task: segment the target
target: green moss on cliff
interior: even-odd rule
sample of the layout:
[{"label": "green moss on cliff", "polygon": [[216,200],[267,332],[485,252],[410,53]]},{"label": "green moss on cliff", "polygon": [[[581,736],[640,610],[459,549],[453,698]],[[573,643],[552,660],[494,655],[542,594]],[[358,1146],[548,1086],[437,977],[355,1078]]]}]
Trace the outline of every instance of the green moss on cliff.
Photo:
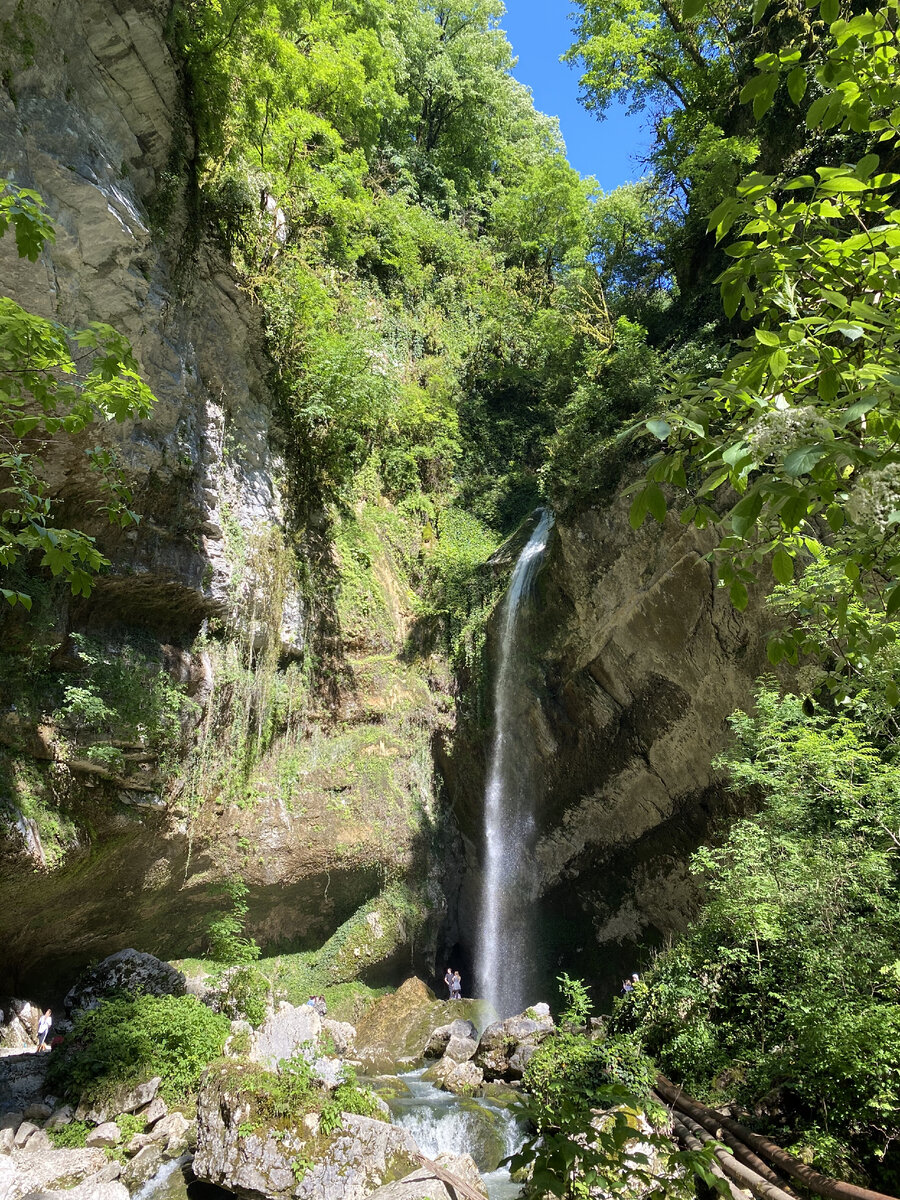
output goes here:
[{"label": "green moss on cliff", "polygon": [[[429,915],[429,909],[423,898],[401,882],[390,885],[375,899],[362,906],[319,950],[261,960],[258,966],[271,980],[277,994],[296,1004],[304,1002],[310,995],[321,993],[338,985],[351,985],[367,972],[390,960],[414,941],[425,928]],[[347,997],[337,992],[334,998],[345,1003]]]}]

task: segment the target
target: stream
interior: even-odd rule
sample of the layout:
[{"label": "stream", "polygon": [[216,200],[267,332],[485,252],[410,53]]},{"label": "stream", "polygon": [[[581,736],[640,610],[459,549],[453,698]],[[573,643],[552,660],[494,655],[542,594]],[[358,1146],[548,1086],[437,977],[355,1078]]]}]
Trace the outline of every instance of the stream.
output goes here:
[{"label": "stream", "polygon": [[439,1089],[423,1079],[424,1068],[395,1077],[398,1087],[393,1095],[385,1096],[395,1124],[408,1129],[424,1154],[432,1158],[443,1151],[459,1154],[468,1153],[473,1157],[484,1179],[490,1200],[512,1200],[520,1195],[521,1185],[513,1182],[507,1169],[499,1165],[501,1160],[516,1152],[522,1144],[522,1132],[508,1104],[485,1097],[470,1098],[460,1097]]},{"label": "stream", "polygon": [[[397,1076],[381,1076],[374,1080],[360,1079],[382,1095],[390,1108],[393,1123],[408,1130],[423,1153],[431,1158],[444,1151],[470,1154],[482,1174],[490,1200],[513,1200],[520,1195],[521,1185],[513,1182],[507,1169],[499,1165],[501,1161],[518,1150],[522,1142],[522,1132],[508,1103],[489,1097],[460,1097],[438,1089],[422,1078],[426,1067]],[[230,1200],[232,1193],[218,1187],[193,1180],[189,1169],[190,1155],[163,1164],[157,1173],[133,1196],[131,1200]]]}]

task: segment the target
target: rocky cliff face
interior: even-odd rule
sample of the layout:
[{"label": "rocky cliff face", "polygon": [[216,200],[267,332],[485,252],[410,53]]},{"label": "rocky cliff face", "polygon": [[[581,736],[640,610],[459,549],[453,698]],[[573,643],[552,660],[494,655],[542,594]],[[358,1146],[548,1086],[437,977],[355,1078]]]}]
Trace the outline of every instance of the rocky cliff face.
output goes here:
[{"label": "rocky cliff face", "polygon": [[[726,743],[728,714],[752,702],[754,681],[765,671],[765,617],[756,608],[739,615],[716,584],[707,554],[713,543],[710,533],[683,526],[670,514],[663,528],[650,521],[637,533],[628,524],[629,497],[620,497],[557,523],[538,582],[538,597],[528,619],[533,658],[530,716],[520,736],[538,750],[539,835],[533,868],[539,878],[544,926],[539,951],[547,976],[562,968],[606,982],[615,991],[620,974],[640,967],[636,944],[653,945],[684,926],[695,901],[686,864],[690,853],[719,828],[738,803],[710,764]],[[464,945],[473,926],[478,890],[479,818],[484,770],[460,770],[459,762],[477,754],[483,735],[469,729],[448,763],[456,807],[466,836],[468,869],[461,888],[459,938]]]},{"label": "rocky cliff face", "polygon": [[[177,752],[196,747],[182,768],[148,751],[139,716],[114,768],[108,767],[124,740],[82,753],[77,721],[67,730],[39,707],[28,714],[19,694],[0,698],[0,834],[4,863],[0,895],[0,974],[13,986],[53,994],[85,961],[130,944],[171,957],[201,952],[217,880],[239,873],[250,886],[249,932],[265,946],[318,946],[395,872],[428,873],[421,819],[430,802],[429,728],[442,719],[425,684],[395,660],[405,631],[402,597],[393,606],[389,627],[342,665],[340,697],[318,712],[303,668],[308,610],[285,534],[283,472],[259,316],[218,250],[193,237],[187,178],[192,146],[177,65],[165,41],[166,0],[0,0],[0,175],[41,193],[56,227],[56,240],[34,265],[18,258],[10,236],[0,241],[0,275],[6,292],[27,309],[77,327],[101,319],[128,336],[157,403],[150,420],[91,433],[117,449],[143,519],[137,529],[115,534],[95,518],[83,444],[63,439],[46,451],[50,485],[66,519],[96,536],[112,563],[87,603],[56,595],[40,631],[5,613],[4,645],[53,648],[46,677],[81,685],[86,668],[71,635],[95,638],[107,675],[126,661],[123,648],[140,644],[144,668],[123,685],[133,709],[159,670],[185,695]],[[399,781],[367,805],[388,765]],[[101,681],[93,698],[112,704]],[[385,555],[375,565],[390,575]]]}]

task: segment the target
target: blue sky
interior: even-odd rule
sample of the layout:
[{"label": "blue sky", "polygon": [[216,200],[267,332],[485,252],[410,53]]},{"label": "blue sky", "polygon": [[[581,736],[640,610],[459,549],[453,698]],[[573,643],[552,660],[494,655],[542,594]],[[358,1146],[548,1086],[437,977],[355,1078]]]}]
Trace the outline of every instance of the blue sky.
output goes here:
[{"label": "blue sky", "polygon": [[505,0],[507,10],[502,22],[519,62],[513,73],[518,80],[532,88],[536,107],[549,115],[558,116],[570,163],[583,175],[593,174],[605,191],[641,176],[642,169],[638,160],[649,143],[649,134],[643,130],[643,116],[629,116],[623,109],[611,110],[605,121],[599,121],[578,103],[578,70],[557,61],[573,40],[569,14],[575,6],[572,0]]}]

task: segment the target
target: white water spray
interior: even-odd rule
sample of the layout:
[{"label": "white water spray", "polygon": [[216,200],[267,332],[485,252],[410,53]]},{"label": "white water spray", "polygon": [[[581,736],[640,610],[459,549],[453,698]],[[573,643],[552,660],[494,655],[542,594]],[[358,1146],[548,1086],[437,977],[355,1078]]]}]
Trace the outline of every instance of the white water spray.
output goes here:
[{"label": "white water spray", "polygon": [[484,855],[482,891],[478,927],[477,966],[480,994],[492,1004],[501,1018],[517,1013],[535,999],[529,993],[532,987],[535,902],[536,896],[531,857],[535,828],[534,811],[535,801],[531,751],[533,735],[523,724],[530,699],[524,676],[525,660],[520,645],[521,615],[525,611],[553,523],[553,515],[545,509],[516,563],[500,616],[500,645],[494,692],[494,731],[490,754],[484,809]]}]

